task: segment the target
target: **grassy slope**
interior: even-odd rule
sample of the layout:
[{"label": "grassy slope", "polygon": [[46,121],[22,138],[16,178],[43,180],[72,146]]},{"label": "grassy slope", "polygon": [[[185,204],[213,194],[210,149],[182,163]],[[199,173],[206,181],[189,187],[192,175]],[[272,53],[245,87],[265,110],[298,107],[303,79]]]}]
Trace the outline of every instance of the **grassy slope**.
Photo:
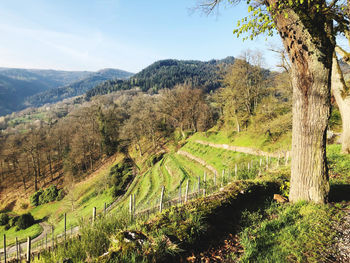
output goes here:
[{"label": "grassy slope", "polygon": [[[104,209],[104,203],[110,203],[114,200],[109,192],[105,192],[101,194],[96,194],[96,189],[104,178],[109,172],[110,168],[122,159],[122,156],[117,156],[112,164],[108,163],[98,170],[85,180],[76,184],[72,190],[71,194],[67,195],[63,200],[41,205],[37,207],[30,208],[25,212],[30,212],[34,217],[37,220],[47,219],[49,223],[54,225],[56,234],[64,232],[64,225],[63,214],[67,212],[67,225],[68,229],[71,227],[77,226],[81,217],[85,217],[92,216],[93,207],[97,207],[97,211],[100,212]],[[8,244],[14,244],[16,236],[21,240],[25,240],[29,235],[33,238],[39,235],[42,231],[42,228],[38,223],[30,228],[16,232],[14,227],[6,231],[4,227],[0,227],[0,235],[2,236],[6,234]],[[73,196],[75,200],[74,203],[75,209],[73,212],[70,200]],[[3,247],[3,243],[1,243],[0,247]]]}]

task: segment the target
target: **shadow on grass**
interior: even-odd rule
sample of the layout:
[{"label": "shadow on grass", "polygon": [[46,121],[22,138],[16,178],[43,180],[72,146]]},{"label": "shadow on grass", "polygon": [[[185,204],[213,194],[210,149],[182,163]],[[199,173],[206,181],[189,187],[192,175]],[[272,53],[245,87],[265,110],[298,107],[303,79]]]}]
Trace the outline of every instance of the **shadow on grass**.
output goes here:
[{"label": "shadow on grass", "polygon": [[350,184],[332,184],[330,190],[329,197],[329,201],[332,202],[350,201]]}]

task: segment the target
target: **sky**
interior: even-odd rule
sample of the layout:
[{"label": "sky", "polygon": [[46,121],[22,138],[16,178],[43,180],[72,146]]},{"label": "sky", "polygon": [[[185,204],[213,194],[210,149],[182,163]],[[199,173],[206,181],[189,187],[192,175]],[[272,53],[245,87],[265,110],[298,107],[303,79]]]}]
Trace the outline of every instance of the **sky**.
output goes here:
[{"label": "sky", "polygon": [[94,71],[105,68],[116,68],[136,73],[157,60],[164,59],[190,59],[206,61],[212,59],[220,59],[230,56],[238,57],[248,49],[261,52],[265,58],[265,67],[273,69],[278,62],[278,56],[272,52],[268,50],[272,46],[279,47],[280,43],[278,36],[267,39],[264,35],[253,41],[244,41],[232,34],[237,22],[247,14],[247,6],[243,4],[237,6],[221,7],[218,14],[206,15],[194,8],[198,2],[193,0],[31,0],[5,0],[1,2],[0,13],[0,67],[53,69],[66,70],[85,70]]}]

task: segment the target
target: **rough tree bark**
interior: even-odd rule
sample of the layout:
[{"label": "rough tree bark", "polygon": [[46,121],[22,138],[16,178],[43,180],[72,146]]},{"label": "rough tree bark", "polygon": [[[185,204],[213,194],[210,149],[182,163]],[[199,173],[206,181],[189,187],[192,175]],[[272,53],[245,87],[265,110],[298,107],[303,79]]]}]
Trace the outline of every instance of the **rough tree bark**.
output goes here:
[{"label": "rough tree bark", "polygon": [[[311,14],[312,8],[307,3],[296,8],[287,8],[273,18],[291,62],[293,91],[293,115],[292,148],[291,178],[289,199],[292,203],[301,200],[311,201],[317,203],[326,203],[329,190],[328,173],[326,161],[326,133],[330,111],[330,87],[332,60],[332,55],[334,51],[335,41],[333,36],[332,21],[327,19],[322,13],[317,12]],[[267,0],[268,5],[275,6],[278,1],[274,0]]]}]

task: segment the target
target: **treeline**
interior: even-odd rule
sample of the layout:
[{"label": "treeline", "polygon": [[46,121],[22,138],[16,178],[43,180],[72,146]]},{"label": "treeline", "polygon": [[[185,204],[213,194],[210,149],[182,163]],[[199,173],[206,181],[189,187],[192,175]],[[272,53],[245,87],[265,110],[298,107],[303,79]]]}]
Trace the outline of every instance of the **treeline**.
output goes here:
[{"label": "treeline", "polygon": [[127,152],[132,145],[141,156],[147,151],[156,151],[160,149],[167,138],[171,138],[174,131],[178,128],[184,135],[184,131],[202,131],[213,125],[213,114],[206,99],[206,95],[200,90],[183,85],[171,90],[163,90],[160,94],[154,95],[145,94],[139,90],[122,91],[106,96],[102,96],[84,104],[71,112],[65,117],[54,123],[42,124],[40,128],[34,127],[23,133],[8,134],[3,136],[0,141],[0,170],[1,186],[7,187],[6,183],[14,181],[20,181],[24,190],[27,190],[29,184],[33,186],[35,192],[46,182],[52,182],[61,177],[77,178],[89,171],[93,171],[102,159],[113,154],[118,151]]},{"label": "treeline", "polygon": [[[166,150],[166,143],[170,141],[176,142],[197,131],[205,131],[216,125],[218,129],[227,129],[233,132],[239,132],[250,127],[254,127],[272,138],[276,138],[290,129],[291,125],[290,113],[291,109],[290,101],[291,93],[288,75],[278,73],[272,74],[262,68],[259,60],[255,61],[248,54],[244,59],[236,60],[234,64],[226,67],[221,72],[222,80],[219,82],[221,86],[214,92],[206,93],[204,88],[198,88],[190,83],[177,85],[172,89],[162,89],[155,93],[144,92],[139,89],[124,90],[101,96],[96,96],[80,105],[57,121],[42,123],[40,127],[33,127],[23,132],[3,135],[0,141],[0,170],[1,186],[5,187],[13,180],[21,183],[25,191],[28,187],[28,181],[36,192],[45,182],[48,184],[63,176],[72,180],[96,169],[98,163],[105,158],[117,152],[124,152],[128,157],[130,151],[142,157],[146,154],[151,154]],[[281,115],[286,116],[280,121],[272,121]]]},{"label": "treeline", "polygon": [[105,94],[121,90],[128,90],[134,88],[139,88],[145,92],[156,92],[162,89],[166,88],[170,89],[177,85],[186,83],[191,86],[200,88],[207,92],[213,91],[220,87],[223,73],[227,67],[233,64],[235,59],[232,57],[228,57],[221,60],[213,60],[206,62],[196,61],[165,60],[157,61],[151,65],[127,80],[115,80],[107,81],[96,87],[90,90],[86,94],[86,99],[89,100],[93,96]]}]

